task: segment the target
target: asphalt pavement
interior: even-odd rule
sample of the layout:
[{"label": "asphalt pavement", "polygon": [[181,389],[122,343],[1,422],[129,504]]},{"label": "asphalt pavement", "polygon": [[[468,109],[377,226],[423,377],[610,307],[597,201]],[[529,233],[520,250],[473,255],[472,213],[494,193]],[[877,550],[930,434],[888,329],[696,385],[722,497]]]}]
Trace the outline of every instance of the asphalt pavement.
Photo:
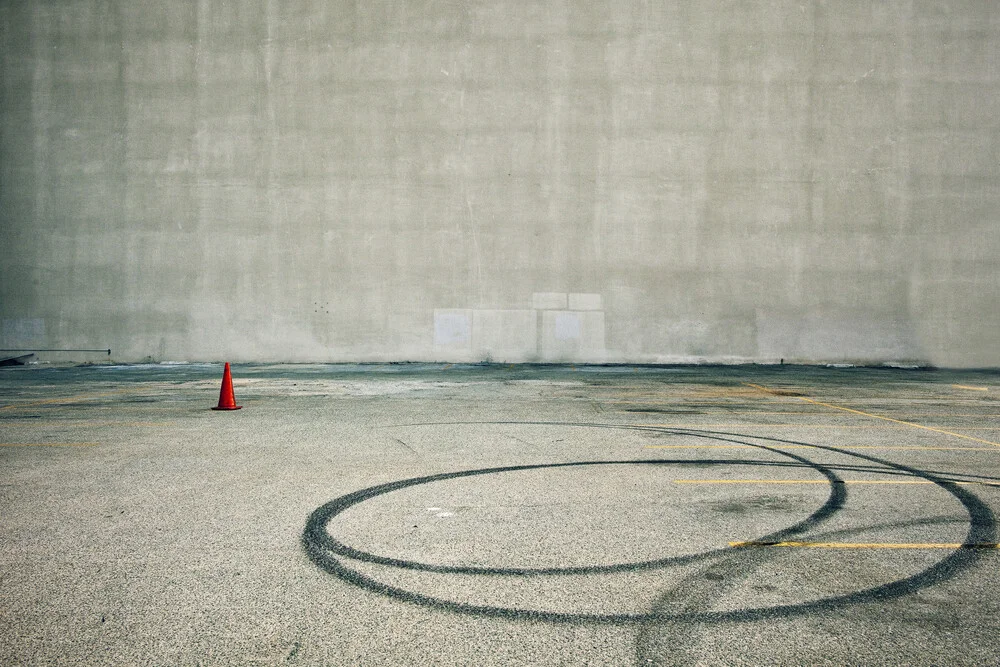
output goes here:
[{"label": "asphalt pavement", "polygon": [[922,369],[777,366],[661,367],[408,364],[232,366],[237,411],[212,411],[219,399],[222,364],[159,364],[132,366],[30,366],[0,368],[0,665],[125,665],[424,665],[691,665],[1000,664],[1000,528],[1000,372]]}]

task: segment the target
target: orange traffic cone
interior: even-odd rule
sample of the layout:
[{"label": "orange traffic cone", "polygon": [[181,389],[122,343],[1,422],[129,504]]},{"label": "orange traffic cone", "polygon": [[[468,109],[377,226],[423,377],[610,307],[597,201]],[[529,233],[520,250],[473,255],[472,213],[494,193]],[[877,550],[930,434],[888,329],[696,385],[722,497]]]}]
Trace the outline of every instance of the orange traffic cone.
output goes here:
[{"label": "orange traffic cone", "polygon": [[220,394],[219,403],[217,407],[211,408],[214,410],[237,410],[243,407],[236,405],[235,400],[229,363],[226,361]]}]

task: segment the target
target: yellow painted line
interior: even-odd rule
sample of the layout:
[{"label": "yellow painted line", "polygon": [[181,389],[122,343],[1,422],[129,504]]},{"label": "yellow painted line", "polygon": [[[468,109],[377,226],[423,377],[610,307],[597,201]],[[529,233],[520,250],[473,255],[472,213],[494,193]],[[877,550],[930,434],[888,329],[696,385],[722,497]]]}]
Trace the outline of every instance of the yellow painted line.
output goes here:
[{"label": "yellow painted line", "polygon": [[952,387],[960,389],[979,391],[988,391],[988,387],[966,386],[968,385],[953,384]]},{"label": "yellow painted line", "polygon": [[706,424],[691,423],[685,424],[634,424],[634,426],[652,426],[668,428],[706,429],[711,428],[731,428],[735,427],[744,428],[809,428],[832,429],[865,429],[870,427],[866,425],[806,424],[794,424],[782,423],[778,424],[762,423],[730,422],[728,423]]},{"label": "yellow painted line", "polygon": [[[800,485],[807,484],[828,485],[832,482],[828,480],[777,480],[755,479],[723,479],[691,480],[682,479],[672,481],[677,484],[755,484],[776,485],[781,484]],[[929,480],[843,480],[842,484],[861,485],[929,485],[937,483]],[[950,483],[958,485],[1000,486],[1000,483],[956,481]]]},{"label": "yellow painted line", "polygon": [[[609,400],[617,396],[638,399],[645,397],[657,399],[669,399],[717,397],[729,397],[738,398],[755,397],[758,393],[745,389],[740,389],[734,392],[723,392],[703,390],[686,390],[678,389],[667,392],[632,387],[600,386],[590,385],[587,389],[595,394],[609,395]],[[564,392],[569,389],[560,389]]]},{"label": "yellow painted line", "polygon": [[[738,422],[727,422],[723,424],[699,424],[695,423],[681,424],[629,424],[629,426],[647,426],[665,428],[680,428],[695,429],[718,428],[739,428],[743,429],[754,428],[872,428],[863,424],[769,424],[765,422],[752,423]],[[1000,426],[953,426],[952,429],[956,431],[1000,431]],[[913,423],[912,426],[920,426],[925,429],[931,427]],[[633,414],[626,411],[618,410],[622,414]],[[904,428],[903,424],[890,428]],[[984,440],[983,442],[993,445],[994,443]],[[950,433],[950,435],[960,435],[957,433]]]},{"label": "yellow painted line", "polygon": [[[698,410],[697,415],[759,415],[763,416],[778,415],[796,415],[809,416],[830,414],[824,411],[803,409],[805,410],[777,411],[753,410]],[[992,414],[988,413],[978,414],[961,413],[957,414],[949,413],[918,413],[904,412],[907,417],[934,417],[957,418],[970,418],[993,419],[1000,418],[1000,414]],[[608,404],[612,403],[619,404],[644,406],[649,405],[671,405],[683,410],[701,407],[701,404],[688,406],[674,402],[632,401],[627,400],[617,401],[602,400],[602,403]],[[668,415],[673,413],[663,413]]]},{"label": "yellow painted line", "polygon": [[879,549],[999,549],[1000,545],[996,543],[856,543],[791,541],[773,542],[743,541],[741,542],[730,542],[728,546],[737,548],[756,547],[787,547],[852,549],[856,548]]},{"label": "yellow painted line", "polygon": [[991,419],[1000,418],[1000,414],[991,414],[987,413],[979,414],[967,414],[961,413],[957,414],[947,413],[910,413],[908,412],[904,414],[910,417],[935,417],[958,418],[976,418]]},{"label": "yellow painted line", "polygon": [[[606,403],[615,403],[649,405],[670,405],[682,407],[721,407],[739,405],[745,405],[747,398],[754,398],[765,404],[763,396],[758,399],[750,395],[744,396],[737,401],[709,401],[692,398],[688,395],[674,397],[656,397],[665,400],[644,399],[640,397],[633,399],[617,399],[603,398],[599,396],[587,396],[592,400],[596,400]],[[551,395],[558,397],[574,397],[578,393],[562,392],[555,392]],[[736,411],[724,410],[719,413],[736,413]],[[760,412],[759,409],[747,412]],[[576,392],[585,390],[581,389]]]},{"label": "yellow painted line", "polygon": [[[734,421],[734,422],[710,424],[690,423],[651,423],[629,424],[632,426],[695,429],[740,428],[745,429],[783,428],[818,429],[870,429],[869,425],[847,424],[801,424],[781,423],[773,424],[764,422],[752,423]],[[999,431],[1000,427],[988,426],[966,426],[962,427],[951,427],[956,431]],[[949,432],[949,434],[964,437],[958,434]],[[988,444],[998,444],[987,441],[982,441]],[[903,424],[893,428],[904,428]]]},{"label": "yellow painted line", "polygon": [[[601,403],[620,405],[653,406],[666,405],[672,406],[680,410],[690,411],[702,415],[730,415],[741,414],[764,415],[806,415],[829,414],[824,411],[807,409],[786,411],[752,410],[701,410],[704,404],[698,403],[690,405],[676,402],[650,401],[612,400],[602,400]],[[954,416],[938,414],[937,416]],[[977,417],[983,415],[968,415]],[[725,405],[723,404],[709,404],[713,405]]]},{"label": "yellow painted line", "polygon": [[[686,392],[674,394],[650,393],[635,393],[624,391],[616,391],[613,395],[618,396],[626,395],[626,398],[607,398],[595,397],[606,402],[628,402],[651,403],[656,402],[665,403],[669,401],[689,401],[702,403],[701,399],[731,397],[735,399],[760,398],[754,393],[749,391],[740,394],[720,393],[708,393]],[[717,405],[732,405],[734,401],[713,403]]]},{"label": "yellow painted line", "polygon": [[[1000,447],[1000,443],[987,440],[927,426],[915,423],[882,416],[862,411],[835,405],[818,401],[804,397],[797,397],[801,400],[809,403],[864,416],[909,426],[951,436]],[[768,393],[775,394],[772,390],[762,386],[749,383],[744,383],[755,388],[756,388]]]},{"label": "yellow painted line", "polygon": [[[644,449],[719,449],[750,448],[757,449],[761,448],[754,445],[746,444],[716,445],[693,444],[695,445],[645,445]],[[815,449],[817,448],[809,445],[774,445],[768,444],[766,447],[776,449]]]},{"label": "yellow painted line", "polygon": [[967,426],[963,427],[949,427],[956,431],[995,431],[1000,430],[1000,427],[988,426]]},{"label": "yellow painted line", "polygon": [[0,447],[87,447],[96,446],[100,444],[95,442],[58,443],[52,442],[54,443],[0,443]]},{"label": "yellow painted line", "polygon": [[[914,446],[860,446],[838,445],[837,449],[852,450],[883,450],[920,451],[924,450],[933,451],[983,451],[1000,453],[1000,448],[992,447],[936,447]],[[731,445],[645,445],[645,449],[698,449],[759,448],[758,446],[747,444],[733,444]],[[818,449],[814,445],[787,445],[767,444],[767,448],[784,450],[789,449]]]},{"label": "yellow painted line", "polygon": [[[777,480],[755,479],[713,479],[699,480],[695,479],[693,480],[672,480],[677,484],[789,484],[794,484],[796,485],[807,484],[830,485],[830,480]],[[887,480],[855,481],[845,480],[843,484],[933,484],[933,482],[926,480]]]}]

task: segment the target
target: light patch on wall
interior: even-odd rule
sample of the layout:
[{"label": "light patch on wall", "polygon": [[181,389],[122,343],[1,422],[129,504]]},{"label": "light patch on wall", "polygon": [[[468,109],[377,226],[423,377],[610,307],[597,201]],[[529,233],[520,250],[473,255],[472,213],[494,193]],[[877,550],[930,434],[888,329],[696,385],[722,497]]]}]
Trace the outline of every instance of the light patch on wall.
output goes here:
[{"label": "light patch on wall", "polygon": [[554,333],[556,339],[562,341],[579,339],[581,335],[580,317],[577,313],[571,312],[558,312],[555,314]]},{"label": "light patch on wall", "polygon": [[537,292],[532,294],[532,309],[434,309],[434,346],[436,359],[454,361],[479,360],[503,362],[556,361],[604,362],[607,356],[605,338],[605,315],[602,295],[591,293]]},{"label": "light patch on wall", "polygon": [[565,310],[567,307],[567,293],[553,293],[545,292],[543,293],[533,293],[532,298],[532,308],[542,310]]},{"label": "light patch on wall", "polygon": [[434,310],[434,345],[439,346],[447,346],[468,344],[471,339],[471,330],[470,317],[468,311],[444,310]]},{"label": "light patch on wall", "polygon": [[562,362],[572,361],[591,362],[602,362],[606,359],[605,336],[605,313],[601,311],[542,311],[539,332],[539,349],[542,360]]},{"label": "light patch on wall", "polygon": [[579,311],[598,311],[603,310],[602,303],[602,298],[600,294],[574,293],[568,294],[568,309]]},{"label": "light patch on wall", "polygon": [[490,359],[497,361],[526,361],[533,358],[537,351],[537,312],[533,310],[497,310],[479,309],[473,311],[472,346],[474,356],[481,360]]}]

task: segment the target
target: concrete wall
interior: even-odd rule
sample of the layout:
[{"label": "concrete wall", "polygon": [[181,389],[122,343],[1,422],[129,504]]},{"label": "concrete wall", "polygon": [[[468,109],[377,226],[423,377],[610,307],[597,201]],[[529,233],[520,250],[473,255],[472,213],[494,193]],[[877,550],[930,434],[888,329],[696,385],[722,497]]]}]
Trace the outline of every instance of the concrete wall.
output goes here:
[{"label": "concrete wall", "polygon": [[992,0],[719,0],[714,2],[522,0],[74,0],[0,3],[2,106],[0,196],[0,347],[111,347],[119,360],[549,360],[660,362],[707,360],[920,361],[956,366],[1000,366],[1000,134],[1000,4]]}]

